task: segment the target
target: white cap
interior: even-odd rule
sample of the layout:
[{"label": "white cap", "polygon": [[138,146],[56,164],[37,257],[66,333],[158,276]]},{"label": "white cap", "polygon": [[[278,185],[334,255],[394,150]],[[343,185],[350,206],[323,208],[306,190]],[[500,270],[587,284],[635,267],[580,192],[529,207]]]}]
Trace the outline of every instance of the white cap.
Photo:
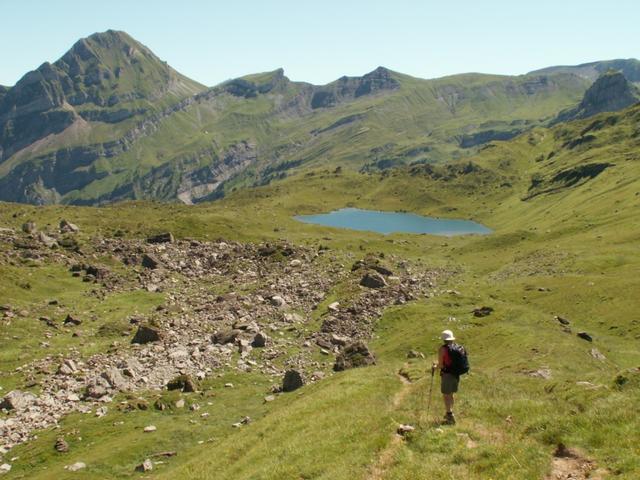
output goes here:
[{"label": "white cap", "polygon": [[441,339],[444,341],[451,341],[455,340],[455,338],[453,332],[450,330],[444,330],[441,334]]}]

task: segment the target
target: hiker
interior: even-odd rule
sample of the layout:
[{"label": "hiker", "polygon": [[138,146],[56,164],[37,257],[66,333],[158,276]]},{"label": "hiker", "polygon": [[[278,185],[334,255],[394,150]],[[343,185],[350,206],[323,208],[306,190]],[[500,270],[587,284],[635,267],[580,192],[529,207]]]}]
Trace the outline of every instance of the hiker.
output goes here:
[{"label": "hiker", "polygon": [[441,391],[443,398],[446,411],[445,415],[444,422],[451,425],[455,424],[455,417],[453,412],[454,400],[454,395],[458,390],[460,375],[467,373],[469,368],[466,351],[461,345],[454,343],[455,337],[451,330],[444,330],[441,334],[441,338],[445,343],[438,349],[438,361],[432,364],[432,377],[439,368],[441,377]]}]

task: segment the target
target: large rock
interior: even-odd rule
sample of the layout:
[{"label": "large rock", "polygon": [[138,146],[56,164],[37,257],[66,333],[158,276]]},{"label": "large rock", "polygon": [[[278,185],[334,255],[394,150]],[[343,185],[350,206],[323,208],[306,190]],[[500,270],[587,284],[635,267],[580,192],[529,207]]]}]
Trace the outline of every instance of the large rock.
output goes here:
[{"label": "large rock", "polygon": [[175,240],[173,234],[169,232],[165,232],[167,233],[162,233],[148,237],[147,242],[152,244],[167,243],[173,243]]},{"label": "large rock", "polygon": [[65,326],[69,326],[71,325],[75,326],[79,326],[82,322],[83,321],[75,317],[70,314],[69,313],[63,322]]},{"label": "large rock", "polygon": [[23,392],[16,390],[9,392],[3,399],[0,403],[0,409],[12,410],[16,410],[24,408],[31,405],[36,401],[37,397],[29,392]]},{"label": "large rock", "polygon": [[183,392],[193,392],[197,391],[197,383],[188,375],[180,375],[167,383],[167,390],[179,390]]},{"label": "large rock", "polygon": [[270,298],[271,305],[278,307],[282,307],[286,306],[286,302],[283,297],[278,295],[275,295]]},{"label": "large rock", "polygon": [[98,399],[105,397],[108,393],[106,382],[106,380],[100,378],[90,383],[86,386],[85,393],[85,398]]},{"label": "large rock", "polygon": [[250,345],[254,348],[261,348],[265,347],[268,340],[268,337],[264,334],[260,332],[259,331],[254,337]]},{"label": "large rock", "polygon": [[103,372],[101,376],[107,381],[111,388],[118,390],[124,390],[128,388],[129,384],[122,374],[118,368],[112,367]]},{"label": "large rock", "polygon": [[376,363],[375,357],[366,344],[362,341],[356,341],[344,347],[337,357],[333,368],[336,371],[342,371],[348,369],[373,365]]},{"label": "large rock", "polygon": [[579,332],[577,334],[578,337],[583,339],[589,342],[592,342],[593,340],[592,336],[588,333],[583,331]]},{"label": "large rock", "polygon": [[83,462],[78,462],[66,467],[68,471],[74,472],[85,469],[86,468],[86,464]]},{"label": "large rock", "polygon": [[215,344],[225,345],[224,344],[234,343],[236,339],[243,331],[239,329],[232,329],[230,330],[225,330],[220,332],[216,332],[212,337],[212,342]]},{"label": "large rock", "polygon": [[54,238],[45,234],[44,232],[39,232],[38,235],[38,241],[42,243],[44,245],[49,248],[54,248],[58,246],[58,241]]},{"label": "large rock", "polygon": [[58,437],[54,445],[55,450],[60,453],[65,453],[69,451],[69,446],[68,444],[63,437]]},{"label": "large rock", "polygon": [[142,462],[142,463],[137,466],[136,466],[135,470],[139,472],[145,472],[152,471],[153,469],[153,464],[151,460],[147,459]]},{"label": "large rock", "polygon": [[370,288],[376,289],[381,288],[387,285],[386,281],[382,275],[376,272],[371,272],[364,275],[360,282],[360,285],[365,287]]},{"label": "large rock", "polygon": [[162,332],[158,329],[154,327],[144,325],[140,325],[131,343],[140,344],[144,344],[152,342],[160,341],[163,337]]},{"label": "large rock", "polygon": [[482,307],[477,307],[472,310],[473,315],[480,318],[483,317],[490,315],[494,310],[492,307],[486,306],[480,306]]},{"label": "large rock", "polygon": [[28,221],[22,225],[22,231],[28,234],[32,234],[36,232],[37,228],[35,222],[31,221]]},{"label": "large rock", "polygon": [[141,263],[143,267],[150,269],[158,269],[161,263],[156,257],[150,254],[144,254],[142,258],[142,262]]},{"label": "large rock", "polygon": [[78,226],[64,219],[59,223],[59,228],[61,233],[76,233],[80,230]]},{"label": "large rock", "polygon": [[299,372],[295,370],[288,370],[285,374],[283,381],[282,392],[291,392],[303,386],[304,384],[303,378]]}]

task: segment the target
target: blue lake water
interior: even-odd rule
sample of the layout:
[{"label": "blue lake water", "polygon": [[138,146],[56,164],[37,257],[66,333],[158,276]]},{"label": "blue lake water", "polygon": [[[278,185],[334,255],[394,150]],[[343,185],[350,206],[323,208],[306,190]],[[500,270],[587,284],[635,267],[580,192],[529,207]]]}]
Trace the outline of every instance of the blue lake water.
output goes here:
[{"label": "blue lake water", "polygon": [[449,236],[469,234],[490,234],[492,230],[479,223],[469,220],[445,219],[426,217],[415,214],[365,210],[353,208],[345,208],[325,214],[294,216],[296,220],[306,223],[363,231],[371,231],[384,234],[397,233],[403,233],[428,234],[444,236]]}]

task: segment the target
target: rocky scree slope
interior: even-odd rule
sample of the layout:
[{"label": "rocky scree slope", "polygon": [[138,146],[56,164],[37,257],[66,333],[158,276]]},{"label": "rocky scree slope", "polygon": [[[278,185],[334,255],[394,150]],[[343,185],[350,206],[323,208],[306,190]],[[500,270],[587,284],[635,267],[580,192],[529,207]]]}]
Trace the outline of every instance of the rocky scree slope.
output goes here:
[{"label": "rocky scree slope", "polygon": [[[135,315],[129,318],[129,327],[121,332],[128,342],[115,341],[108,350],[84,358],[73,345],[63,352],[52,352],[17,368],[16,372],[25,378],[29,388],[7,392],[0,406],[6,413],[0,418],[1,448],[4,453],[17,444],[28,441],[39,429],[55,426],[68,412],[107,414],[113,396],[121,392],[163,391],[176,382],[192,390],[199,381],[226,371],[258,372],[274,381],[273,394],[292,388],[286,379],[296,375],[296,387],[319,380],[329,373],[336,357],[335,371],[375,363],[375,358],[363,342],[370,338],[376,321],[388,305],[405,303],[435,293],[436,282],[450,273],[441,269],[426,269],[395,258],[393,272],[376,258],[368,257],[347,268],[325,250],[316,250],[287,244],[261,245],[228,242],[174,241],[170,233],[146,240],[101,239],[80,251],[69,238],[68,221],[61,224],[61,231],[39,231],[29,221],[21,234],[5,228],[0,233],[1,263],[16,264],[28,259],[43,265],[63,265],[74,278],[94,284],[91,294],[97,303],[119,292],[143,289],[164,294],[165,303],[149,316]],[[60,318],[39,317],[44,327],[41,348],[48,350],[53,339],[62,335],[81,341],[84,324],[93,320],[79,317],[75,312],[60,312]],[[112,255],[134,276],[125,275],[94,261]],[[322,302],[340,286],[351,294],[327,306]],[[10,304],[2,306],[4,324],[16,320],[18,313]],[[223,289],[220,294],[212,291],[211,284]]]}]

